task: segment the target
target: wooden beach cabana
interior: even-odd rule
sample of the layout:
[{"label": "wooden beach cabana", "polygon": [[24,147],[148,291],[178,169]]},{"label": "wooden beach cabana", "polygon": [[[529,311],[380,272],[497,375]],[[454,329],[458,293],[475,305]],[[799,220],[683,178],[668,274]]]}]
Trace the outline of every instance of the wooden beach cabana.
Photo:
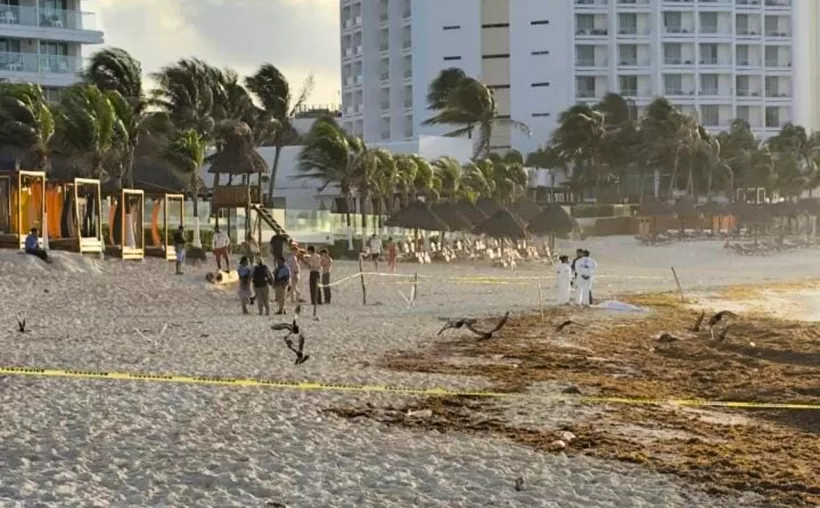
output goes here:
[{"label": "wooden beach cabana", "polygon": [[36,227],[42,232],[46,217],[46,173],[42,171],[31,171],[16,169],[0,171],[0,247],[23,250],[26,237],[31,229]]}]

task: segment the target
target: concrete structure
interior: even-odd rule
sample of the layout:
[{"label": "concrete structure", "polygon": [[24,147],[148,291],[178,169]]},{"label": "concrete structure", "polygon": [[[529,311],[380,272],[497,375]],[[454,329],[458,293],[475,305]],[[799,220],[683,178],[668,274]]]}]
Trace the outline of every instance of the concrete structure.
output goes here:
[{"label": "concrete structure", "polygon": [[578,101],[597,101],[608,92],[617,92],[633,101],[639,111],[657,96],[665,96],[713,130],[726,129],[734,118],[746,119],[761,137],[770,136],[790,120],[811,129],[820,128],[820,99],[812,88],[818,81],[820,38],[820,2],[811,0],[340,0],[341,22],[343,125],[369,141],[411,139],[421,134],[440,134],[447,129],[420,126],[430,115],[425,98],[429,83],[443,68],[458,67],[493,88],[500,114],[529,124],[533,137],[497,128],[492,144],[498,151],[513,147],[526,153],[547,142],[561,112]]},{"label": "concrete structure", "polygon": [[81,0],[0,0],[0,79],[12,82],[33,82],[41,85],[50,100],[59,100],[60,89],[77,82],[77,73],[83,69],[82,45],[103,43],[103,33],[96,29],[95,14],[81,11]]}]

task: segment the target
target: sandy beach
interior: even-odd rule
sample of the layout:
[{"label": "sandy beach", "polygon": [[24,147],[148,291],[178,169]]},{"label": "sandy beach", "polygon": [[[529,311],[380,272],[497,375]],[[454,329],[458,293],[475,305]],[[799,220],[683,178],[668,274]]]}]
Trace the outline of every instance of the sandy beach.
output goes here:
[{"label": "sandy beach", "polygon": [[[673,475],[657,473],[643,466],[560,452],[550,453],[504,437],[392,425],[370,418],[346,418],[331,411],[344,407],[393,407],[421,402],[421,398],[387,394],[362,394],[9,376],[0,378],[0,462],[4,474],[0,487],[0,506],[89,507],[281,506],[296,507],[471,507],[475,506],[540,507],[717,507],[768,506],[760,495],[738,491],[716,496]],[[275,317],[241,316],[234,290],[204,283],[205,267],[189,267],[184,276],[174,277],[171,263],[150,259],[138,263],[86,258],[55,252],[55,263],[47,267],[32,257],[0,251],[0,344],[4,353],[3,365],[241,377],[425,387],[484,388],[493,385],[488,377],[387,368],[383,359],[397,351],[420,350],[435,344],[441,316],[497,316],[508,310],[517,316],[539,311],[537,276],[543,275],[544,306],[551,305],[555,293],[551,267],[541,263],[520,263],[516,272],[475,265],[400,265],[401,277],[367,276],[367,305],[363,307],[358,276],[333,287],[333,305],[318,308],[320,320],[303,319],[310,361],[297,367],[280,337],[269,329]],[[716,241],[640,248],[632,238],[607,238],[582,242],[599,262],[600,276],[592,290],[598,300],[626,293],[676,290],[670,267],[675,266],[686,295],[715,295],[721,286],[808,280],[820,277],[819,251],[809,250],[757,258],[737,257]],[[550,408],[531,404],[504,408],[511,417],[523,423],[573,417],[572,407]],[[789,317],[820,319],[819,308],[799,290],[777,294],[790,304]],[[340,280],[359,271],[356,262],[337,262],[333,279]],[[418,303],[410,308],[398,292],[408,295],[415,272],[419,275]],[[26,310],[29,332],[18,334],[14,317],[18,310]],[[565,385],[545,382],[541,390],[559,393]],[[514,489],[515,479],[524,478],[523,489]],[[603,411],[608,408],[585,407],[583,411]]]}]

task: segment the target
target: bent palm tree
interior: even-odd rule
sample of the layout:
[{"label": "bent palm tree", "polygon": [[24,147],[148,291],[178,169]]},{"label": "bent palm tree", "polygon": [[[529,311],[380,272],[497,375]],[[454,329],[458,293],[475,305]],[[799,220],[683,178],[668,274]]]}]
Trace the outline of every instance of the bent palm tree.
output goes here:
[{"label": "bent palm tree", "polygon": [[193,198],[194,235],[193,248],[202,249],[199,226],[198,204],[201,185],[199,170],[203,164],[205,155],[206,145],[201,134],[192,129],[177,132],[163,153],[163,158],[179,173],[189,180],[189,189]]},{"label": "bent palm tree", "polygon": [[[37,165],[40,170],[47,171],[49,167],[49,145],[55,131],[55,123],[53,114],[44,96],[42,89],[37,85],[28,83],[22,84],[0,83],[0,143],[16,148],[25,156],[31,155],[35,157]],[[19,164],[19,155],[16,160]]]},{"label": "bent palm tree", "polygon": [[300,110],[311,93],[313,88],[313,76],[308,77],[297,99],[292,103],[290,84],[282,73],[274,66],[270,64],[263,64],[256,73],[245,80],[246,87],[256,96],[263,106],[261,116],[265,119],[276,121],[277,126],[271,138],[272,143],[275,148],[274,159],[271,169],[268,186],[268,202],[272,205],[273,194],[282,148],[296,137],[296,132],[292,122],[296,114]]},{"label": "bent palm tree", "polygon": [[456,87],[450,91],[445,106],[435,115],[422,123],[422,125],[459,125],[463,126],[445,135],[454,137],[465,136],[472,139],[473,132],[477,127],[479,136],[475,139],[474,158],[485,157],[490,153],[493,129],[497,126],[506,126],[518,129],[530,136],[530,131],[525,123],[503,117],[498,114],[497,105],[492,92],[487,86],[475,79],[467,77],[461,80]]}]

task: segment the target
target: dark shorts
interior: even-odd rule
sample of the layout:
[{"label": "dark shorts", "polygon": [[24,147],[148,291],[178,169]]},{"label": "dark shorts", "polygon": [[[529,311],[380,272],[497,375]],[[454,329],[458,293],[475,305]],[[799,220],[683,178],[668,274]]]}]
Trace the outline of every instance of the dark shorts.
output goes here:
[{"label": "dark shorts", "polygon": [[370,253],[370,257],[373,261],[377,261],[379,259],[380,255],[379,253],[372,253],[371,255]]}]

